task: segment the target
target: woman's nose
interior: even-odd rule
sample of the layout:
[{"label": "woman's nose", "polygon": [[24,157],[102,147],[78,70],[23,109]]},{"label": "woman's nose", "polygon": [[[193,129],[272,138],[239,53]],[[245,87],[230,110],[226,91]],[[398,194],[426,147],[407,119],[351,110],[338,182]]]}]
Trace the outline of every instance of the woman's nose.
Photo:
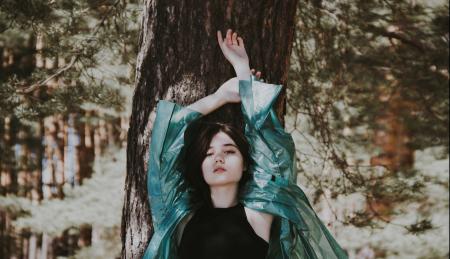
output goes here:
[{"label": "woman's nose", "polygon": [[222,154],[218,154],[217,156],[216,154],[215,161],[216,162],[220,161],[223,162],[223,158]]}]

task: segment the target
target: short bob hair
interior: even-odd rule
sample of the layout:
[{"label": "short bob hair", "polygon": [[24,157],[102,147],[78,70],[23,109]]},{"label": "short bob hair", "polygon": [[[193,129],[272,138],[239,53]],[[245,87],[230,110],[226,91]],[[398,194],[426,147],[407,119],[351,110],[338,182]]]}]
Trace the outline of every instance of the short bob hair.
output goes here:
[{"label": "short bob hair", "polygon": [[251,161],[249,144],[243,132],[230,124],[218,122],[208,122],[199,120],[191,123],[185,132],[185,150],[183,162],[185,178],[189,186],[193,188],[193,192],[191,198],[191,202],[198,202],[199,200],[208,207],[213,207],[209,185],[205,181],[203,176],[201,167],[212,139],[217,133],[222,132],[228,135],[236,144],[238,149],[242,155],[245,169],[239,182],[238,196],[249,179],[250,179],[249,170]]}]

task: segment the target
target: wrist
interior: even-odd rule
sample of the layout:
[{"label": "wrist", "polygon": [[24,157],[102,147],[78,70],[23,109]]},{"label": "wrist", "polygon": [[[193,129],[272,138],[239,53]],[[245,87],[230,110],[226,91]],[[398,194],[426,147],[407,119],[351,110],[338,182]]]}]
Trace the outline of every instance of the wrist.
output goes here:
[{"label": "wrist", "polygon": [[242,64],[234,67],[234,69],[239,80],[249,80],[250,76],[251,76],[251,72],[250,68],[248,64]]}]

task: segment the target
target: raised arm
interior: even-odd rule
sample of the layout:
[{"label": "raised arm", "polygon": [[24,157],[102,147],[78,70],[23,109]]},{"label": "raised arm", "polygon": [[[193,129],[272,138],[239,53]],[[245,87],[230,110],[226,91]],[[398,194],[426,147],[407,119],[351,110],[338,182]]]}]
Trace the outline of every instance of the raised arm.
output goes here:
[{"label": "raised arm", "polygon": [[251,76],[251,72],[249,64],[249,59],[245,49],[244,41],[243,41],[242,37],[238,37],[237,33],[232,31],[231,29],[228,29],[226,34],[225,39],[223,39],[221,31],[217,31],[217,37],[219,45],[226,59],[230,62],[234,69],[239,80],[249,80],[250,76]]},{"label": "raised arm", "polygon": [[204,115],[208,114],[213,111],[217,109],[223,105],[227,103],[233,103],[240,102],[240,99],[238,85],[238,78],[231,78],[219,87],[214,94],[209,95],[200,99],[191,105],[187,106],[187,108],[194,110],[203,114]]},{"label": "raised arm", "polygon": [[217,37],[218,43],[225,57],[231,64],[236,72],[237,78],[232,78],[219,87],[216,92],[203,98],[188,106],[187,108],[197,111],[205,115],[213,111],[227,103],[236,103],[240,102],[239,87],[239,80],[249,80],[252,73],[258,80],[262,74],[259,72],[254,73],[254,70],[250,70],[249,59],[245,49],[243,38],[237,36],[236,32],[233,33],[231,29],[229,29],[226,34],[225,40],[222,36],[221,30],[217,32]]}]

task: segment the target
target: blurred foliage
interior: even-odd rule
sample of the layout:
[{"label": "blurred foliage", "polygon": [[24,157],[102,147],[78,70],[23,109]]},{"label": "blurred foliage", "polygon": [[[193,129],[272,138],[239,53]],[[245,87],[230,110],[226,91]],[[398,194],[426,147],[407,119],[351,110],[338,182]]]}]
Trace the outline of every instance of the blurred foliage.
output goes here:
[{"label": "blurred foliage", "polygon": [[[80,186],[73,188],[65,186],[65,200],[50,200],[44,201],[40,204],[35,204],[27,198],[19,197],[15,195],[0,196],[0,207],[2,211],[13,215],[13,224],[17,232],[30,232],[40,234],[44,233],[52,237],[57,237],[68,231],[79,232],[80,227],[87,225],[94,227],[98,239],[91,246],[83,248],[70,258],[116,258],[120,253],[120,233],[121,213],[124,195],[123,190],[126,167],[126,152],[125,148],[110,147],[102,157],[96,157],[94,167],[95,173]],[[67,258],[59,256],[57,258]]]},{"label": "blurred foliage", "polygon": [[[42,144],[40,124],[45,116],[62,115],[66,118],[69,113],[77,113],[82,121],[96,123],[95,117],[100,117],[109,123],[121,116],[129,116],[129,100],[134,87],[134,70],[137,53],[138,23],[141,7],[137,1],[131,0],[72,1],[24,0],[0,0],[0,133],[5,137],[0,139],[0,166],[12,171],[13,179],[19,169],[31,171],[39,167],[39,154],[28,158],[13,151],[19,145],[29,148],[34,155],[42,152]],[[86,119],[84,111],[94,111]],[[9,132],[6,128],[7,120],[11,122]]]},{"label": "blurred foliage", "polygon": [[[315,126],[322,129],[318,133],[326,144],[332,139],[346,139],[342,132],[345,127],[356,129],[360,126],[368,126],[369,130],[375,128],[376,117],[386,109],[386,100],[378,98],[383,94],[390,98],[397,92],[403,101],[412,103],[413,107],[406,107],[399,112],[413,138],[411,142],[412,148],[419,149],[439,145],[448,145],[449,100],[448,43],[449,24],[448,3],[427,7],[427,2],[415,1],[371,1],[340,1],[336,2],[306,1],[299,5],[298,27],[294,50],[294,61],[290,75],[290,79],[294,85],[290,104],[294,109],[303,111],[311,115]],[[356,133],[351,142],[356,143],[368,140],[366,136]],[[332,132],[317,126],[332,120]],[[344,113],[349,117],[342,117]]]},{"label": "blurred foliage", "polygon": [[[406,147],[413,151],[438,146],[445,146],[444,157],[449,154],[449,73],[448,62],[449,25],[448,2],[440,1],[380,0],[332,1],[311,0],[299,2],[297,26],[289,76],[288,105],[295,116],[304,118],[308,133],[299,131],[315,155],[307,154],[298,145],[300,157],[299,171],[316,190],[316,200],[329,189],[332,197],[362,192],[367,199],[391,206],[390,211],[397,204],[423,200],[424,177],[407,166],[395,172],[386,168],[380,169],[368,164],[367,154],[374,156],[381,154],[380,147],[375,144],[377,131],[384,129],[380,117],[394,115],[396,122],[401,125],[405,135],[396,138],[406,137]],[[364,227],[373,226],[375,218],[387,223],[391,222],[370,207],[348,219],[342,219],[343,223]],[[316,157],[323,162],[314,166],[327,168],[327,162],[341,173],[336,179],[329,175],[315,175],[305,168],[305,161],[317,161]],[[416,224],[404,227],[411,232],[418,233],[432,228],[428,221],[424,220]],[[305,134],[313,137],[318,143],[312,142]],[[295,121],[294,127],[299,127]]]},{"label": "blurred foliage", "polygon": [[[34,120],[54,114],[64,114],[80,111],[84,102],[115,109],[119,113],[125,109],[125,97],[120,88],[133,86],[133,74],[107,73],[98,69],[104,65],[106,60],[105,56],[114,59],[115,65],[126,65],[133,71],[137,49],[139,5],[133,1],[86,1],[10,0],[0,1],[0,49],[7,53],[12,52],[13,61],[3,60],[3,66],[0,71],[0,118],[13,115],[25,120]],[[58,58],[64,58],[66,64],[60,67],[56,65],[52,68],[36,68],[36,54],[41,54],[48,62],[52,60],[57,63]],[[47,85],[48,79],[53,77],[59,80],[57,88],[50,89]],[[36,50],[37,37],[43,37],[44,46],[42,50]],[[116,87],[110,84],[105,84],[105,78],[112,78],[118,82]]]}]

